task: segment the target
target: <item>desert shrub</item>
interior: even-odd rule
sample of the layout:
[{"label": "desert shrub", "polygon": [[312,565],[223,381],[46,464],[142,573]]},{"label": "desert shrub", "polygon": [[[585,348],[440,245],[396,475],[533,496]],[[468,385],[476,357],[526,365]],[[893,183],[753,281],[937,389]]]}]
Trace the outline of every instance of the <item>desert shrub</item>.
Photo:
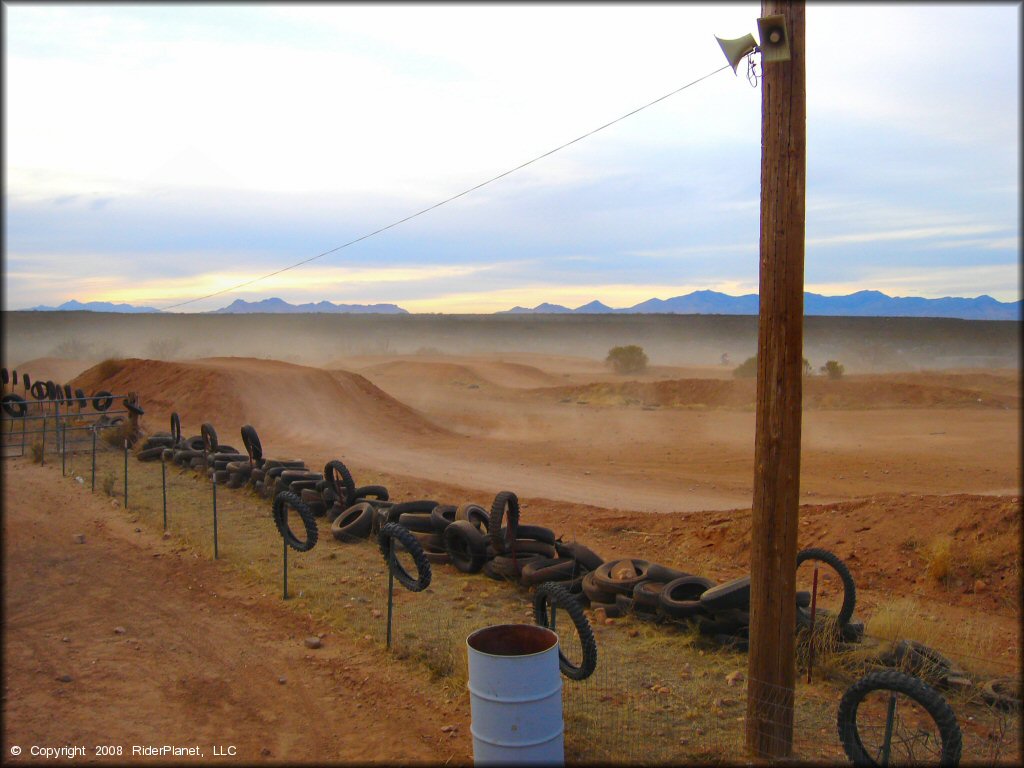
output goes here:
[{"label": "desert shrub", "polygon": [[622,374],[635,373],[645,370],[649,361],[642,347],[637,345],[615,346],[608,353],[605,363],[613,368],[616,373]]},{"label": "desert shrub", "polygon": [[[735,378],[752,378],[756,376],[757,372],[757,357],[756,355],[747,359],[732,372]],[[813,368],[807,358],[802,358],[802,371],[804,376],[813,375]]]},{"label": "desert shrub", "polygon": [[734,369],[733,374],[735,378],[752,378],[756,376],[757,372],[757,355],[749,358]]},{"label": "desert shrub", "polygon": [[63,359],[79,359],[89,357],[93,345],[72,337],[64,340],[51,349],[50,356]]},{"label": "desert shrub", "polygon": [[179,338],[164,338],[149,342],[146,347],[146,355],[151,358],[162,360],[172,360],[180,353],[183,347],[183,341]]},{"label": "desert shrub", "polygon": [[949,581],[952,571],[952,539],[947,536],[937,536],[929,544],[926,555],[927,559],[927,574],[933,581],[945,584]]},{"label": "desert shrub", "polygon": [[116,494],[114,490],[116,482],[116,478],[113,471],[109,471],[102,477],[101,484],[101,488],[106,495],[112,497]]},{"label": "desert shrub", "polygon": [[124,366],[123,361],[115,358],[107,358],[100,362],[94,369],[101,380],[105,381],[111,378],[121,371]]},{"label": "desert shrub", "polygon": [[31,446],[31,454],[34,462],[40,464],[43,462],[44,454],[44,444],[40,441],[34,441]]},{"label": "desert shrub", "polygon": [[822,373],[827,375],[830,379],[837,380],[842,378],[845,370],[844,366],[837,361],[834,360],[830,360],[820,369]]}]

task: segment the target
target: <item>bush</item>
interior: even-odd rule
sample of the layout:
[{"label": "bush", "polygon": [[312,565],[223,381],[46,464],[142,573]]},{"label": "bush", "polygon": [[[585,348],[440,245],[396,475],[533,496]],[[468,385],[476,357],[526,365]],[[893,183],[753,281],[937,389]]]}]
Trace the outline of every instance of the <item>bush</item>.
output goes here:
[{"label": "bush", "polygon": [[613,367],[616,373],[623,374],[640,372],[646,369],[648,362],[648,358],[642,347],[635,345],[613,347],[608,354],[605,363]]},{"label": "bush", "polygon": [[842,378],[845,370],[844,366],[837,361],[833,360],[828,360],[825,365],[820,368],[821,372],[827,375],[830,379],[837,380]]},{"label": "bush", "polygon": [[108,358],[97,364],[94,370],[98,377],[103,381],[109,380],[122,370],[125,363],[121,360],[113,358]]},{"label": "bush", "polygon": [[114,473],[110,471],[103,476],[101,480],[101,488],[106,495],[111,497],[115,496],[115,489],[116,478]]},{"label": "bush", "polygon": [[[751,378],[756,376],[757,372],[757,355],[749,358],[736,368],[733,373],[736,378]],[[802,368],[804,376],[812,375],[813,368],[807,358],[802,358]]]},{"label": "bush", "polygon": [[757,372],[757,357],[756,355],[746,360],[736,368],[734,369],[733,374],[735,378],[752,378],[756,376]]}]

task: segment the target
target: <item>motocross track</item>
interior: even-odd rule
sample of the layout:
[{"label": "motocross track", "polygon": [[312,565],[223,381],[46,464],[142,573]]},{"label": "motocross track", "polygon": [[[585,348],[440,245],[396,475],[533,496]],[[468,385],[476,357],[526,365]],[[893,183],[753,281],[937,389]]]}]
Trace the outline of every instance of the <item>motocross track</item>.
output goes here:
[{"label": "motocross track", "polygon": [[[340,457],[359,479],[369,473],[386,484],[394,497],[489,504],[497,490],[513,490],[522,498],[523,520],[575,536],[608,558],[633,556],[680,567],[699,561],[706,575],[723,580],[743,573],[748,564],[754,433],[754,382],[734,379],[729,368],[656,366],[639,376],[616,376],[595,359],[536,354],[386,356],[347,357],[319,368],[265,359],[221,357],[169,362],[129,358],[105,372],[90,367],[68,382],[74,387],[140,392],[147,432],[166,431],[171,411],[180,413],[183,434],[196,435],[203,421],[214,424],[222,442],[238,445],[241,424],[255,425],[267,456],[303,458],[313,468]],[[380,651],[357,650],[360,676],[340,671],[321,650],[309,661],[300,639],[317,630],[232,582],[210,562],[190,560],[187,576],[165,544],[135,533],[113,509],[85,491],[72,502],[82,508],[79,521],[36,513],[66,504],[38,467],[21,463],[5,484],[6,746],[15,735],[26,743],[50,734],[55,716],[84,738],[159,738],[145,724],[180,716],[196,739],[245,744],[250,762],[269,747],[272,760],[445,761],[455,743],[439,738],[440,717],[460,725],[456,762],[466,762],[467,711],[416,719],[413,713],[395,712],[393,732],[410,733],[400,744],[384,735],[364,748],[346,740],[327,714],[354,700],[371,707],[405,684],[414,700],[415,680],[402,682]],[[1013,369],[964,369],[935,372],[849,375],[836,382],[817,376],[804,380],[800,545],[832,548],[849,563],[858,583],[858,612],[867,614],[895,596],[912,595],[938,623],[977,622],[1006,639],[1006,658],[1015,663],[1020,646],[1020,376]],[[911,543],[948,535],[958,552],[983,545],[991,558],[982,577],[940,586],[930,579]],[[100,693],[83,697],[57,681],[67,658],[97,677]],[[135,636],[142,649],[116,660],[109,651]],[[317,667],[300,693],[290,682],[303,664]],[[198,599],[207,607],[196,623],[182,611]],[[129,718],[111,697],[140,702]],[[213,675],[202,659],[216,658],[223,670]],[[87,546],[71,544],[75,532],[86,532]],[[40,379],[31,360],[16,367]],[[119,623],[130,629],[124,637],[111,634]],[[188,638],[172,627],[189,625]]]}]

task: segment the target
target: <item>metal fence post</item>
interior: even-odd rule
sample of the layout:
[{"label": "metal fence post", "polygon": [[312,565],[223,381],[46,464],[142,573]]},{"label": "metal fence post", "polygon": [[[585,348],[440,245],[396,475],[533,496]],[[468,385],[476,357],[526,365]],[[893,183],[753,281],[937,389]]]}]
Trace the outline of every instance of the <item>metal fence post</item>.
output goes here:
[{"label": "metal fence post", "polygon": [[884,739],[879,765],[888,767],[891,750],[891,743],[895,712],[897,700],[895,692],[892,691],[888,705]]},{"label": "metal fence post", "polygon": [[96,446],[97,434],[95,424],[92,429],[92,450],[91,473],[91,489],[94,493],[95,489],[96,465]]},{"label": "metal fence post", "polygon": [[388,583],[387,616],[386,647],[390,650],[392,643],[393,598],[394,572],[394,537],[389,537],[388,562]]},{"label": "metal fence post", "polygon": [[218,530],[217,507],[217,489],[216,472],[214,472],[212,486],[213,527],[213,537],[214,559],[218,559]]},{"label": "metal fence post", "polygon": [[166,462],[161,455],[162,483],[163,511],[163,530],[167,531],[167,505],[166,482]]},{"label": "metal fence post", "polygon": [[61,431],[61,448],[62,470],[62,477],[64,477],[66,473],[66,463],[67,441],[67,433],[66,426],[65,424]]},{"label": "metal fence post", "polygon": [[128,452],[129,450],[127,438],[124,442],[124,506],[126,510],[128,507]]},{"label": "metal fence post", "polygon": [[287,575],[287,556],[288,546],[286,541],[283,541],[283,599],[288,600]]},{"label": "metal fence post", "polygon": [[42,447],[40,461],[40,465],[43,466],[45,465],[45,453],[46,439],[47,419],[45,410],[44,408],[43,415],[42,442]]}]

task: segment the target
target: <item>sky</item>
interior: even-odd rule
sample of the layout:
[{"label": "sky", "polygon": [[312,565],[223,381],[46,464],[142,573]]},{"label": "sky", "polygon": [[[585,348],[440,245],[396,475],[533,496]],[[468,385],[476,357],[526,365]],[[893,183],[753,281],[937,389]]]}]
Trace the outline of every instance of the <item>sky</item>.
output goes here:
[{"label": "sky", "polygon": [[[398,304],[411,312],[490,312],[547,301],[575,307],[596,299],[616,308],[708,288],[737,296],[758,290],[761,89],[728,68],[555,154],[398,226],[265,280],[211,298],[195,300],[335,249],[486,181],[723,67],[727,63],[715,39],[756,35],[760,4],[235,4],[55,4],[4,2],[4,308],[17,309],[69,300],[126,302],[191,313],[216,309],[239,299]],[[991,296],[1002,301],[1020,300],[1020,4],[810,4],[806,13],[807,107],[806,290],[833,296],[870,288],[896,296]]]}]

